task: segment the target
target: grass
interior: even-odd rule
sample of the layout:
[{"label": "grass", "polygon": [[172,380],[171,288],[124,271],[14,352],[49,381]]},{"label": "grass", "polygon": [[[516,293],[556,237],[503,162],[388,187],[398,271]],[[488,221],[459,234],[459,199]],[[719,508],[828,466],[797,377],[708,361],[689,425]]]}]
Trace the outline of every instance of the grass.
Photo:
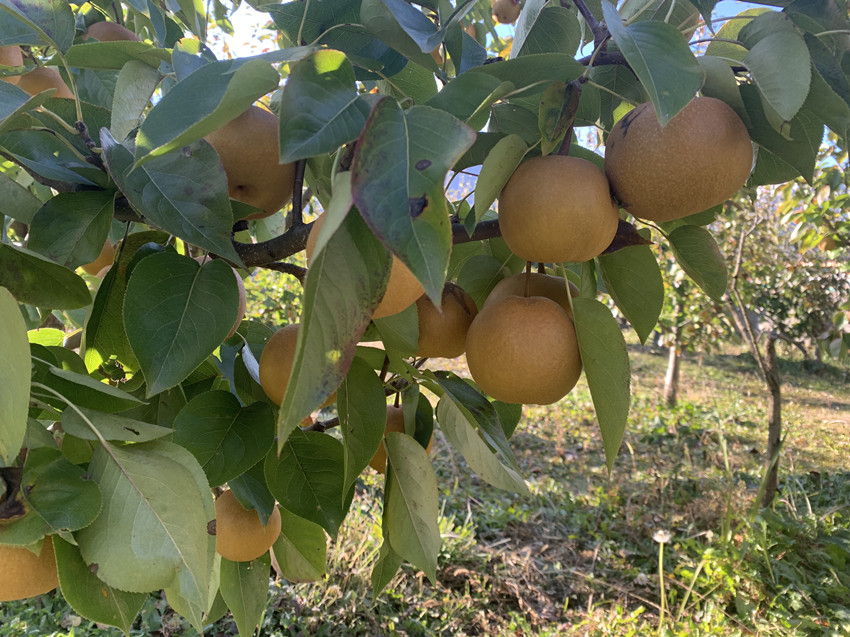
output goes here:
[{"label": "grass", "polygon": [[[471,474],[462,458],[437,436],[433,457],[443,504],[440,522],[443,540],[436,586],[407,566],[380,597],[372,599],[368,577],[379,546],[380,482],[373,474],[363,477],[339,540],[330,546],[327,580],[312,584],[273,583],[260,634],[271,637],[303,635],[784,635],[850,635],[850,422],[850,390],[846,369],[825,366],[815,373],[791,358],[782,361],[786,441],[780,469],[781,493],[773,509],[759,512],[753,508],[762,472],[766,422],[764,392],[750,358],[732,353],[684,360],[679,406],[667,409],[660,399],[667,354],[631,345],[633,405],[624,444],[609,477],[587,387],[581,383],[568,398],[553,406],[526,407],[512,444],[531,491],[527,498],[496,490]],[[27,635],[119,635],[80,619],[55,593],[25,602],[0,604],[0,637]],[[133,635],[195,635],[158,597],[151,597],[134,628]],[[236,634],[227,616],[205,631],[209,635]],[[660,564],[660,532],[668,534]],[[665,610],[661,623],[662,590]]]}]

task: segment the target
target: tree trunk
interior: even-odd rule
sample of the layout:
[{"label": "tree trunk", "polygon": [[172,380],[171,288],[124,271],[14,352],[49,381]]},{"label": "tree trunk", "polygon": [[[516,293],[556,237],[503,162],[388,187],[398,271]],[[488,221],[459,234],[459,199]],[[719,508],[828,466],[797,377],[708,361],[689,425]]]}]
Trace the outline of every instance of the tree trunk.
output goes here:
[{"label": "tree trunk", "polygon": [[675,407],[677,403],[678,386],[679,382],[680,359],[678,351],[679,343],[679,329],[677,325],[674,331],[674,340],[669,347],[668,354],[668,364],[665,378],[664,395],[665,404],[669,407]]},{"label": "tree trunk", "polygon": [[765,379],[769,390],[768,437],[765,486],[762,498],[762,507],[769,507],[776,496],[778,485],[778,474],[779,454],[782,444],[782,429],[781,410],[782,404],[780,379],[776,353],[776,336],[771,334],[768,338],[765,365]]}]

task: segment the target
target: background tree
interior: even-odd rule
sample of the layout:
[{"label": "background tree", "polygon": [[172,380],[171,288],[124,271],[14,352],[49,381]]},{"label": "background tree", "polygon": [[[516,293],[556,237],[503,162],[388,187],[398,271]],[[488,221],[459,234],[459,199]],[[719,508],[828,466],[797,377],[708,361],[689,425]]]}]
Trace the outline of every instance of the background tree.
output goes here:
[{"label": "background tree", "polygon": [[[488,292],[531,259],[579,286],[564,306],[545,298],[509,298],[509,304],[547,308],[522,315],[516,331],[548,315],[563,336],[538,345],[543,353],[523,375],[510,365],[496,371],[532,389],[551,380],[561,358],[570,358],[568,392],[580,356],[611,469],[623,436],[630,404],[629,361],[620,327],[599,295],[607,293],[644,342],[653,330],[665,300],[661,271],[644,234],[670,248],[680,266],[709,297],[720,301],[728,283],[722,252],[704,223],[745,179],[751,188],[802,178],[811,183],[824,126],[844,136],[850,112],[846,59],[849,21],[838,5],[799,2],[712,23],[713,2],[622,6],[525,0],[509,43],[495,36],[489,5],[482,0],[253,3],[270,15],[269,34],[281,47],[256,56],[217,60],[206,44],[211,19],[227,30],[230,5],[194,3],[117,2],[70,5],[64,0],[13,0],[0,3],[0,44],[5,48],[0,86],[0,204],[5,222],[0,252],[0,323],[4,325],[0,371],[0,544],[43,556],[52,545],[62,592],[81,615],[126,629],[149,591],[164,590],[171,605],[200,629],[228,606],[242,632],[252,632],[267,594],[268,554],[241,563],[216,553],[214,492],[229,488],[253,522],[282,517],[273,553],[285,573],[295,556],[323,556],[326,537],[339,534],[359,475],[381,447],[388,453],[382,524],[384,544],[372,575],[377,594],[406,559],[434,581],[440,544],[437,482],[426,451],[435,423],[472,469],[496,488],[528,492],[509,444],[521,407],[487,397],[471,380],[422,367],[416,298],[423,293],[439,306],[447,279],[457,279],[485,316]],[[528,257],[500,227],[494,203],[504,189],[530,201],[545,186],[556,211],[588,196],[590,179],[529,178],[530,166],[577,166],[628,193],[622,174],[631,173],[650,205],[620,193],[619,212],[597,186],[591,199],[608,223],[581,220],[582,233],[600,242],[599,250]],[[245,297],[239,280],[255,267],[295,276],[305,284],[296,338],[270,398],[260,385],[264,350],[278,326],[240,319]],[[628,159],[638,129],[660,139],[676,138],[653,148],[652,161]],[[473,202],[447,196],[447,183],[462,173],[476,174]],[[585,126],[609,135],[605,158],[576,142]],[[403,412],[404,432],[387,431],[387,395]],[[541,227],[530,238],[549,243],[559,235],[579,249],[592,243]],[[376,318],[401,288],[407,308]],[[314,422],[315,412],[335,400],[338,414]],[[102,260],[113,265],[92,275],[76,270]],[[312,238],[309,268],[295,259]],[[706,37],[689,44],[700,15]],[[701,188],[711,195],[686,212]],[[526,183],[505,188],[516,170]],[[49,320],[62,331],[35,331]],[[307,220],[323,210],[321,229]],[[512,226],[526,236],[532,221]],[[697,178],[673,176],[695,167]]]}]

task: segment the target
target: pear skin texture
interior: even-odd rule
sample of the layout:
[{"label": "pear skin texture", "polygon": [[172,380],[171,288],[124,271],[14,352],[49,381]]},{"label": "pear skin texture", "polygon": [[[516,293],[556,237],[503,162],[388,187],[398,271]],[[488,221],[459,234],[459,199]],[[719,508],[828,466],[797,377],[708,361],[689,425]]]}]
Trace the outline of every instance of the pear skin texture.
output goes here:
[{"label": "pear skin texture", "polygon": [[437,308],[427,296],[423,295],[416,301],[419,330],[418,349],[415,356],[433,358],[455,358],[464,353],[467,332],[472,321],[478,313],[478,309],[472,297],[456,284],[448,281],[443,287],[441,308]]},{"label": "pear skin texture", "polygon": [[[260,383],[266,395],[271,401],[280,406],[286,393],[291,374],[297,343],[299,324],[291,324],[283,327],[273,334],[266,344],[261,355],[259,363],[259,373]],[[336,401],[337,395],[335,391],[320,407],[325,407]]]},{"label": "pear skin texture", "polygon": [[88,27],[87,32],[83,37],[84,41],[91,37],[101,42],[122,41],[140,41],[139,36],[125,27],[114,22],[101,21],[95,23]]},{"label": "pear skin texture", "polygon": [[51,88],[57,89],[52,97],[73,99],[73,94],[65,83],[60,74],[56,69],[45,67],[38,67],[20,77],[18,83],[18,87],[31,95],[36,95]]},{"label": "pear skin texture", "polygon": [[84,271],[88,274],[98,276],[103,269],[112,265],[114,258],[115,251],[114,248],[107,238],[98,257],[92,262],[81,266]]},{"label": "pear skin texture", "polygon": [[280,122],[275,114],[256,106],[252,106],[242,114],[205,138],[215,149],[219,155],[228,180],[228,193],[231,198],[252,205],[266,212],[247,216],[247,219],[254,219],[266,217],[277,212],[290,200],[293,191],[295,171],[294,163],[279,164],[278,127]]},{"label": "pear skin texture", "polygon": [[502,24],[511,24],[515,23],[519,16],[522,6],[520,0],[493,0],[491,7],[492,11],[492,16],[495,21]]},{"label": "pear skin texture", "polygon": [[[526,296],[526,279],[528,275],[528,296],[539,296],[547,298],[556,302],[572,317],[572,310],[565,283],[564,278],[533,272],[529,274],[523,273],[510,276],[497,283],[485,300],[483,307],[490,305],[508,296]],[[579,288],[569,281],[569,295],[575,298],[579,295]]]},{"label": "pear skin texture", "polygon": [[608,247],[615,236],[618,224],[618,210],[611,197],[608,181],[602,171],[589,161],[573,157],[551,155],[529,159],[518,167],[501,192],[499,203],[499,223],[502,236],[513,253],[525,260],[536,262],[583,262],[598,256]]},{"label": "pear skin texture", "polygon": [[483,308],[471,325],[467,335],[466,356],[471,375],[480,388],[495,399],[510,403],[533,404],[553,404],[569,393],[580,377],[582,364],[573,323],[561,306],[548,298],[509,296]]},{"label": "pear skin texture", "polygon": [[[384,295],[375,310],[372,317],[374,319],[382,318],[396,314],[411,306],[425,292],[421,284],[405,264],[393,254],[389,280]],[[315,221],[308,236],[306,247],[306,255],[309,264],[318,238],[318,233],[324,220],[324,215],[320,215]]]},{"label": "pear skin texture", "polygon": [[658,222],[670,221],[698,213],[722,203],[735,194],[747,181],[753,162],[753,149],[747,129],[733,109],[720,100],[708,97],[696,97],[661,129],[652,103],[644,103],[623,116],[614,126],[607,140],[605,162],[605,171],[614,194],[627,211],[638,218]]},{"label": "pear skin texture", "polygon": [[216,523],[216,551],[223,557],[232,561],[249,561],[257,558],[268,552],[281,533],[281,517],[278,508],[274,509],[265,526],[261,522],[257,510],[246,510],[237,499],[231,490],[222,493],[215,501]]},{"label": "pear skin texture", "polygon": [[[7,66],[23,66],[23,59],[21,47],[14,45],[10,46],[4,46],[0,47],[0,65]],[[18,84],[21,76],[15,75],[2,78],[3,80],[13,84]]]},{"label": "pear skin texture", "polygon": [[52,540],[49,536],[44,538],[41,550],[38,555],[23,547],[9,546],[0,545],[0,574],[0,602],[5,602],[33,597],[49,592],[58,586],[58,577]]}]

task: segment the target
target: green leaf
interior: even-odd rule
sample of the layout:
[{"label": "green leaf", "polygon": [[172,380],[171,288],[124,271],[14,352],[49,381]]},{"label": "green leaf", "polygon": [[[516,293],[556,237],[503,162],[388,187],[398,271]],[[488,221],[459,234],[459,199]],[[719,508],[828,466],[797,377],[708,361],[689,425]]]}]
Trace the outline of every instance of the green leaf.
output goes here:
[{"label": "green leaf", "polygon": [[451,372],[439,371],[428,374],[455,404],[468,422],[477,424],[488,444],[496,449],[506,464],[517,473],[519,469],[515,458],[503,430],[497,411],[491,402],[468,383]]},{"label": "green leaf", "polygon": [[363,0],[360,5],[360,22],[374,35],[393,49],[401,53],[407,58],[428,69],[434,71],[438,68],[436,62],[429,54],[432,49],[437,46],[440,40],[437,36],[437,27],[420,11],[407,4],[406,11],[398,5],[406,3],[393,3],[402,11],[406,21],[407,28],[420,35],[420,40],[427,42],[429,38],[435,40],[434,44],[431,48],[423,50],[420,45],[399,22],[387,5],[394,0]]},{"label": "green leaf", "polygon": [[[546,6],[541,12],[522,41],[513,40],[510,58],[535,54],[558,53],[574,56],[581,42],[581,27],[575,12],[560,6]],[[517,32],[522,28],[520,24],[528,14],[528,1],[526,1],[516,27]]]},{"label": "green leaf", "polygon": [[124,416],[105,413],[91,409],[79,407],[76,409],[68,407],[62,412],[62,427],[65,432],[81,439],[95,441],[100,439],[96,433],[91,430],[90,423],[95,428],[102,438],[111,441],[134,442],[146,442],[172,435],[175,431],[171,428],[152,424]]},{"label": "green leaf", "polygon": [[403,562],[403,558],[394,551],[386,539],[386,531],[385,538],[380,548],[379,557],[375,564],[371,573],[371,580],[373,597],[377,597],[392,580]]},{"label": "green leaf", "polygon": [[326,571],[327,543],[324,530],[318,525],[281,508],[281,533],[272,548],[280,570],[280,575],[290,582],[295,583],[309,582],[321,580]]},{"label": "green leaf", "polygon": [[208,531],[208,524],[215,516],[212,496],[200,467],[188,451],[170,442],[155,441],[122,447],[96,447],[88,471],[103,493],[103,509],[97,519],[89,526],[77,532],[76,536],[85,563],[96,570],[98,578],[117,589],[133,592],[146,592],[170,587],[205,611],[209,605],[209,582],[212,575],[215,541]]},{"label": "green leaf", "polygon": [[[770,123],[765,113],[756,87],[751,85],[740,86],[743,100],[748,112],[750,122],[748,129],[751,138],[760,145],[756,166],[750,181],[756,185],[784,182],[801,174],[807,182],[812,183],[817,154],[823,135],[823,122],[819,120],[804,106],[790,122],[789,138],[778,133]],[[766,158],[772,155],[786,166],[785,174],[778,177],[771,175],[764,176],[760,169]],[[792,171],[789,176],[788,167]]]},{"label": "green leaf", "polygon": [[530,55],[524,55],[516,59],[492,63],[472,68],[466,73],[482,73],[494,76],[504,82],[512,82],[516,91],[527,88],[534,92],[539,92],[549,83],[555,81],[570,82],[580,77],[586,69],[570,55],[558,53],[541,53]]},{"label": "green leaf", "polygon": [[373,233],[410,268],[434,303],[439,305],[447,268],[451,243],[451,228],[446,222],[447,213],[443,185],[447,171],[474,142],[475,132],[448,113],[425,106],[414,106],[404,112],[396,101],[384,98],[377,103],[359,140],[352,168],[352,192],[355,204]]},{"label": "green leaf", "polygon": [[424,572],[432,583],[436,583],[436,568],[441,539],[437,522],[439,507],[436,478],[427,453],[414,438],[403,433],[391,432],[386,435],[385,442],[387,448],[388,462],[383,525],[392,549],[402,557]]},{"label": "green leaf", "polygon": [[577,337],[585,374],[600,427],[609,472],[612,467],[623,438],[627,421],[630,401],[630,369],[627,349],[622,333],[616,320],[606,306],[596,300],[580,297],[573,300]]},{"label": "green leaf", "polygon": [[196,35],[202,42],[206,40],[208,13],[206,9],[203,0],[176,0],[177,4],[180,8],[180,13],[183,23],[187,25],[194,35]]},{"label": "green leaf", "polygon": [[77,68],[101,70],[113,69],[118,70],[130,63],[141,64],[150,69],[156,70],[163,62],[171,64],[171,53],[166,49],[159,49],[145,42],[127,41],[113,41],[109,42],[91,42],[72,46],[66,56],[69,65]]},{"label": "green leaf", "polygon": [[372,367],[359,357],[355,357],[349,370],[338,392],[337,404],[344,446],[344,477],[342,496],[346,493],[377,451],[382,441],[386,422],[386,398],[382,384]]},{"label": "green leaf", "polygon": [[112,104],[110,131],[114,138],[118,140],[123,140],[138,126],[156,88],[162,77],[157,69],[137,60],[131,60],[122,66],[117,79]]},{"label": "green leaf", "polygon": [[668,236],[675,257],[679,265],[704,292],[717,302],[721,302],[727,286],[727,273],[725,260],[713,236],[704,228],[691,225],[685,225],[676,228]]},{"label": "green leaf", "polygon": [[0,173],[0,213],[29,225],[37,209],[41,208],[42,202],[35,195],[5,174]]},{"label": "green leaf", "polygon": [[727,61],[717,57],[709,56],[701,56],[697,59],[705,74],[705,82],[701,90],[702,95],[720,99],[732,107],[745,123],[749,118],[740,93],[735,75]]},{"label": "green leaf", "polygon": [[457,6],[443,22],[439,28],[420,11],[402,0],[383,0],[375,5],[377,11],[382,12],[389,10],[397,23],[417,46],[420,52],[428,53],[434,49],[444,38],[448,29],[457,24],[473,7],[475,0],[465,0],[458,2]]},{"label": "green leaf", "polygon": [[123,240],[114,267],[109,269],[99,286],[90,312],[85,323],[81,348],[87,368],[90,372],[96,369],[113,355],[128,373],[139,370],[138,362],[133,354],[126,336],[123,318],[123,308],[127,282],[128,267],[133,260],[156,252],[154,247],[166,242],[170,236],[160,231],[145,231],[132,234]]},{"label": "green leaf", "polygon": [[59,400],[55,394],[42,388],[33,387],[33,393],[41,396],[50,404],[54,404],[63,409],[66,405],[66,400],[73,404],[107,412],[119,412],[141,405],[143,401],[124,391],[83,374],[53,366],[47,363],[43,354],[47,350],[37,345],[31,345],[34,367],[33,382],[42,384],[62,395],[63,399]]},{"label": "green leaf", "polygon": [[304,303],[291,379],[278,416],[277,426],[278,446],[279,451],[291,432],[299,426],[302,420],[327,399],[338,387],[348,371],[358,343],[385,288],[389,273],[390,256],[369,231],[359,214],[352,210],[321,251],[313,255],[305,284]]},{"label": "green leaf", "polygon": [[386,350],[391,355],[412,356],[418,348],[419,330],[417,308],[415,302],[399,313],[378,319],[373,319],[373,323],[378,332]]},{"label": "green leaf", "polygon": [[276,507],[275,499],[270,492],[266,484],[264,470],[264,462],[259,462],[238,477],[230,481],[228,485],[240,501],[246,508],[250,507],[257,511],[263,525],[267,524],[270,517]]},{"label": "green leaf", "polygon": [[61,193],[50,199],[41,207],[32,220],[27,247],[31,250],[67,267],[72,268],[95,261],[101,252],[110,229],[114,210],[115,191],[83,191],[72,193]]},{"label": "green leaf", "polygon": [[806,104],[817,118],[825,122],[828,127],[836,134],[846,139],[850,130],[850,104],[837,94],[825,80],[819,72],[814,72],[812,78],[812,84]]},{"label": "green leaf", "polygon": [[786,32],[773,33],[757,42],[751,49],[743,61],[766,103],[785,121],[790,121],[804,103],[808,94],[811,81],[811,60],[804,40],[797,32]]},{"label": "green leaf", "polygon": [[[377,84],[380,95],[391,95],[400,101],[407,98],[416,104],[421,104],[426,102],[438,93],[436,76],[432,72],[413,62],[409,62],[400,72],[386,80],[379,80]],[[379,95],[370,95],[369,98],[379,98]]]},{"label": "green leaf", "polygon": [[220,592],[232,614],[240,635],[253,635],[266,609],[269,590],[269,559],[266,554],[257,559],[246,562],[236,562],[222,558],[220,574]]},{"label": "green leaf", "polygon": [[735,42],[746,25],[752,22],[754,17],[773,11],[765,6],[746,10],[737,14],[734,19],[728,20],[717,33],[717,38],[708,44],[704,55],[729,58],[733,60],[742,61],[747,54],[747,48]]},{"label": "green leaf", "polygon": [[101,581],[91,570],[81,556],[78,547],[54,535],[53,540],[58,574],[62,595],[75,612],[91,621],[117,627],[127,634],[148,596],[143,593],[128,593],[112,587]]},{"label": "green leaf", "polygon": [[91,524],[101,511],[101,494],[97,484],[91,481],[84,469],[73,464],[64,458],[58,449],[44,447],[29,450],[24,464],[21,488],[23,499],[32,511],[36,513],[50,526],[50,533],[75,531]]},{"label": "green leaf", "polygon": [[135,157],[136,165],[144,164],[152,158],[180,148],[203,137],[237,117],[258,99],[278,86],[280,76],[269,63],[260,60],[236,59],[209,63],[201,67],[171,88],[147,115],[137,135]]},{"label": "green leaf", "polygon": [[232,244],[230,237],[233,221],[232,211],[220,160],[212,146],[203,141],[197,142],[181,152],[154,158],[144,166],[134,170],[132,155],[129,150],[115,140],[107,129],[101,129],[101,142],[110,174],[130,203],[149,223],[239,265],[241,261]]},{"label": "green leaf", "polygon": [[270,452],[265,461],[265,473],[268,487],[275,499],[287,510],[319,525],[335,539],[346,512],[344,485],[344,455],[342,442],[329,435],[312,431],[291,435],[284,445],[280,456]]},{"label": "green leaf", "polygon": [[201,393],[190,400],[177,416],[174,423],[174,442],[188,449],[202,466],[211,486],[218,486],[240,475],[263,459],[274,443],[274,414],[269,404],[258,402],[243,408],[236,397],[229,392],[217,390]]},{"label": "green leaf", "polygon": [[192,259],[173,253],[158,253],[143,259],[134,269],[127,286],[123,312],[127,337],[147,382],[147,395],[151,396],[178,384],[205,360],[223,341],[233,326],[238,313],[238,291],[232,268],[219,260],[210,260],[202,266]]},{"label": "green leaf", "polygon": [[0,136],[0,144],[4,149],[6,154],[10,156],[17,162],[45,178],[90,186],[107,186],[108,178],[104,172],[85,161],[79,154],[70,148],[68,142],[50,130],[36,129],[13,130]]},{"label": "green leaf", "polygon": [[0,131],[5,131],[10,129],[15,126],[18,120],[15,116],[26,112],[35,108],[47,100],[47,96],[39,95],[33,97],[16,86],[5,81],[0,87]]},{"label": "green leaf", "polygon": [[521,161],[528,149],[522,138],[512,133],[501,139],[493,148],[485,159],[476,182],[474,198],[474,220],[476,225],[489,209]]},{"label": "green leaf", "polygon": [[279,146],[281,150],[280,162],[286,163],[331,151],[344,144],[357,138],[367,119],[370,107],[366,101],[361,99],[355,87],[355,78],[353,68],[342,52],[330,50],[320,50],[293,65],[281,95],[280,112],[287,115],[280,120]]},{"label": "green leaf", "polygon": [[501,463],[487,444],[479,435],[473,425],[476,421],[469,419],[469,414],[458,405],[451,397],[444,395],[437,404],[437,419],[446,438],[452,446],[460,452],[472,470],[490,484],[498,488],[523,494],[529,494],[526,483],[516,470]]},{"label": "green leaf", "polygon": [[568,84],[560,82],[555,82],[544,92],[540,101],[538,115],[538,123],[541,139],[541,153],[546,156],[559,148],[575,120],[581,92],[573,83]]},{"label": "green leaf", "polygon": [[[36,29],[44,43],[52,43],[62,52],[67,51],[73,40],[75,32],[74,16],[68,3],[64,0],[5,0],[0,7],[1,12],[10,12],[28,26]],[[29,41],[21,43],[33,43]]]},{"label": "green leaf", "polygon": [[[269,6],[264,9],[270,14],[275,23],[294,44],[306,44],[310,42],[343,51],[355,64],[355,74],[358,80],[376,80],[382,77],[369,71],[370,67],[381,72],[385,76],[392,76],[401,71],[407,62],[406,58],[370,34],[360,20],[360,3],[343,0],[325,0],[311,5],[291,2],[278,6]],[[333,30],[328,27],[346,24]],[[302,38],[301,42],[296,42],[298,36]]]},{"label": "green leaf", "polygon": [[475,255],[465,262],[457,277],[457,284],[465,290],[473,299],[479,308],[483,306],[484,301],[495,286],[505,276],[504,263],[489,255]]},{"label": "green leaf", "polygon": [[664,286],[659,267],[653,252],[648,245],[629,247],[598,257],[606,289],[637,333],[641,343],[645,343],[655,326],[664,303]]},{"label": "green leaf", "polygon": [[26,432],[30,385],[30,351],[25,323],[17,302],[7,289],[0,287],[0,324],[4,325],[0,333],[0,352],[4,352],[0,359],[0,462],[6,466],[10,466],[20,451]]},{"label": "green leaf", "polygon": [[654,105],[659,123],[663,126],[671,119],[691,100],[702,85],[703,73],[682,34],[674,26],[656,21],[644,21],[625,26],[611,3],[606,0],[602,3],[606,23],[614,39],[634,72],[648,93]]},{"label": "green leaf", "polygon": [[465,73],[455,78],[445,86],[435,95],[427,101],[426,105],[442,110],[467,123],[476,130],[484,125],[489,114],[489,106],[503,97],[513,89],[513,85],[509,82],[503,82],[492,76],[479,73]]}]

